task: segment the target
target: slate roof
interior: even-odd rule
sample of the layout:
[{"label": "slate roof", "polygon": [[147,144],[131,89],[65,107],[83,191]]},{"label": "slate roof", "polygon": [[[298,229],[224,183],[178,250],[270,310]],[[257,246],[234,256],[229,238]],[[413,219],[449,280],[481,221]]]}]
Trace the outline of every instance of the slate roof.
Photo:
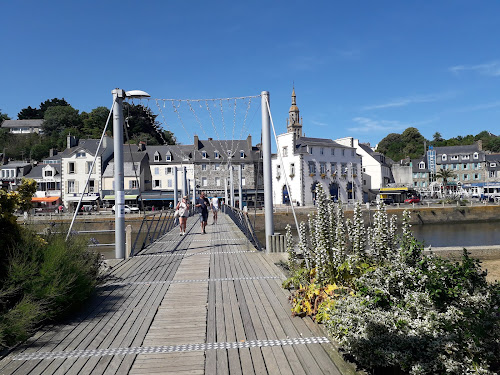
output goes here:
[{"label": "slate roof", "polygon": [[[148,155],[150,164],[153,165],[154,164],[177,163],[184,161],[184,156],[191,160],[192,154],[194,147],[193,145],[161,145],[159,146],[146,146],[146,151],[145,151]],[[166,156],[167,152],[170,152],[172,159],[169,163],[166,160]],[[155,161],[155,153],[158,152],[160,157],[159,161]]]},{"label": "slate roof", "polygon": [[[425,157],[422,157],[418,159],[413,159],[411,160],[412,164],[412,172],[430,172],[430,170],[428,168],[427,162]],[[419,167],[419,163],[423,161],[425,163],[425,167],[424,169],[420,169]]]},{"label": "slate roof", "polygon": [[[196,149],[194,144],[190,145],[175,145],[147,146],[146,151],[149,157],[149,161],[151,165],[158,164],[174,164],[182,162],[184,157],[188,157],[189,162],[199,163],[204,162],[211,162],[222,163],[227,162],[228,158],[227,151],[231,151],[233,155],[232,161],[239,161],[252,162],[259,159],[259,147],[249,146],[247,140],[210,140],[198,140]],[[172,159],[171,161],[166,161],[165,155],[170,152]],[[160,161],[155,161],[155,153],[158,152],[160,157]],[[244,151],[245,159],[240,159],[240,151]],[[219,158],[215,158],[215,151],[219,151]],[[206,158],[203,158],[203,152],[206,152]]]},{"label": "slate roof", "polygon": [[[38,179],[42,179],[44,177],[43,174],[43,168],[47,166],[46,164],[39,164],[35,166],[31,169],[31,171],[25,176],[28,178]],[[54,165],[50,165],[55,169],[56,173],[55,176],[60,175],[60,169]]]},{"label": "slate roof", "polygon": [[454,146],[434,147],[436,154],[436,155],[445,154],[468,154],[476,152],[480,152],[479,148],[477,143],[476,143],[472,145],[460,145]]},{"label": "slate roof", "polygon": [[[485,157],[486,165],[486,169],[489,170],[500,170],[500,154],[486,154]],[[496,163],[496,167],[492,167],[491,168],[490,163]]]},{"label": "slate roof", "polygon": [[316,138],[305,137],[301,137],[296,140],[296,152],[301,153],[308,153],[307,146],[319,146],[349,149],[356,149],[353,147],[345,146],[330,139]]},{"label": "slate roof", "polygon": [[[251,162],[259,160],[259,149],[251,145],[249,146],[247,139],[243,140],[199,140],[198,145],[198,149],[194,153],[194,162],[204,162],[208,161],[217,162],[226,162],[228,159],[228,151],[231,151],[233,161],[239,161]],[[215,159],[214,155],[215,151],[219,151],[219,158]],[[239,157],[242,150],[246,156],[243,159]],[[207,153],[207,157],[203,158],[202,152],[204,151]]]},{"label": "slate roof", "polygon": [[1,127],[4,128],[15,128],[22,127],[41,128],[44,120],[42,119],[28,119],[24,120],[5,120],[1,123]]},{"label": "slate roof", "polygon": [[[69,149],[65,149],[60,155],[63,157],[69,157],[80,150],[84,150],[90,153],[90,154],[95,155],[99,144],[100,140],[94,139],[83,139],[78,141],[78,145],[74,146]],[[102,144],[99,152],[99,156],[103,154],[105,150]],[[112,145],[113,139],[108,137],[107,141],[108,145]]]}]

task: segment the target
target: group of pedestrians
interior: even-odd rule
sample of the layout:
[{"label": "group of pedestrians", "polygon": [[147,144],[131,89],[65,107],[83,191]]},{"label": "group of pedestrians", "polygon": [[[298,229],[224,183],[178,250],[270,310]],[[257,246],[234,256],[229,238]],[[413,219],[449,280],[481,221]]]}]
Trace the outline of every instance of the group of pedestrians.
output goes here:
[{"label": "group of pedestrians", "polygon": [[[219,208],[219,201],[217,197],[213,197],[210,201],[205,195],[205,192],[201,191],[199,198],[195,202],[195,206],[200,217],[201,227],[202,234],[206,234],[206,226],[208,223],[209,208],[211,208],[213,215],[213,220],[212,225],[217,224],[217,219]],[[188,197],[184,196],[181,201],[177,204],[176,208],[179,214],[179,222],[180,234],[181,236],[185,235],[186,229],[187,219],[189,215],[189,211],[190,205]]]}]

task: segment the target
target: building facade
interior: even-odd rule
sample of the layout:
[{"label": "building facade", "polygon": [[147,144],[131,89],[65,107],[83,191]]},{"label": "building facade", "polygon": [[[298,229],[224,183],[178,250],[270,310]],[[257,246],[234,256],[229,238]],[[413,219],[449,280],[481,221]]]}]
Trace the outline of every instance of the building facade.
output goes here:
[{"label": "building facade", "polygon": [[295,89],[292,93],[292,101],[287,122],[287,132],[277,136],[277,154],[272,157],[273,204],[314,205],[316,200],[316,186],[320,184],[333,201],[352,202],[363,201],[361,167],[361,158],[356,152],[356,148],[329,139],[304,137],[302,131],[303,123],[296,102]]}]

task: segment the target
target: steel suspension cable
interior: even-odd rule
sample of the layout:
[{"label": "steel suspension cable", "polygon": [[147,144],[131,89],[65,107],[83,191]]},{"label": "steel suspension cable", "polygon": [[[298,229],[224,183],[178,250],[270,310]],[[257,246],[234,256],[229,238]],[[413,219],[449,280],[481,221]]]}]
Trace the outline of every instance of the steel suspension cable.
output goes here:
[{"label": "steel suspension cable", "polygon": [[113,101],[111,108],[108,115],[106,123],[99,142],[91,167],[89,171],[88,177],[84,188],[81,194],[80,199],[72,219],[67,235],[65,239],[67,241],[69,237],[77,215],[82,202],[85,191],[87,189],[95,164],[96,160],[102,144],[103,139],[106,133],[106,132],[116,99],[116,97]]},{"label": "steel suspension cable", "polygon": [[299,237],[299,241],[302,241],[297,218],[294,207],[293,203],[291,191],[288,181],[287,175],[285,171],[284,170],[284,166],[282,154],[277,141],[277,137],[273,121],[269,103],[266,96],[266,104],[274,136],[277,148],[277,153],[280,160],[280,163],[283,167],[283,172],[285,179],[285,183],[287,187],[288,193],[290,197],[291,206],[297,231]]}]

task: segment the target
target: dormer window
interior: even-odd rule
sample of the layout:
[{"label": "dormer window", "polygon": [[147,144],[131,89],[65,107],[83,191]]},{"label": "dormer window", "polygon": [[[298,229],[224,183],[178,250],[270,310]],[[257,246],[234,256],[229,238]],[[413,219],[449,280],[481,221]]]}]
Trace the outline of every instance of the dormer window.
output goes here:
[{"label": "dormer window", "polygon": [[203,159],[207,159],[207,152],[206,151],[202,151],[202,157]]},{"label": "dormer window", "polygon": [[462,160],[469,160],[470,159],[470,155],[462,155]]},{"label": "dormer window", "polygon": [[80,151],[76,153],[76,157],[78,158],[82,158],[86,157],[86,155],[85,151]]},{"label": "dormer window", "polygon": [[166,161],[172,161],[172,154],[169,152],[167,152],[166,155]]},{"label": "dormer window", "polygon": [[159,152],[155,152],[154,156],[154,160],[155,162],[159,162],[160,160],[160,156]]},{"label": "dormer window", "polygon": [[442,161],[446,161],[447,160],[447,156],[448,155],[444,154],[442,156]]},{"label": "dormer window", "polygon": [[419,165],[419,169],[425,169],[425,163],[424,162],[420,162]]},{"label": "dormer window", "polygon": [[473,155],[474,160],[475,159],[478,159],[479,155],[476,151]]},{"label": "dormer window", "polygon": [[243,150],[240,150],[240,158],[245,158],[245,154]]},{"label": "dormer window", "polygon": [[496,163],[492,162],[494,163],[490,163],[490,167],[492,168],[496,168]]},{"label": "dormer window", "polygon": [[220,155],[218,151],[215,151],[214,153],[214,157],[215,159],[219,159],[220,157]]},{"label": "dormer window", "polygon": [[228,158],[232,158],[232,151],[230,150],[227,151]]},{"label": "dormer window", "polygon": [[459,159],[458,155],[452,155],[451,158],[451,160],[458,160]]}]

